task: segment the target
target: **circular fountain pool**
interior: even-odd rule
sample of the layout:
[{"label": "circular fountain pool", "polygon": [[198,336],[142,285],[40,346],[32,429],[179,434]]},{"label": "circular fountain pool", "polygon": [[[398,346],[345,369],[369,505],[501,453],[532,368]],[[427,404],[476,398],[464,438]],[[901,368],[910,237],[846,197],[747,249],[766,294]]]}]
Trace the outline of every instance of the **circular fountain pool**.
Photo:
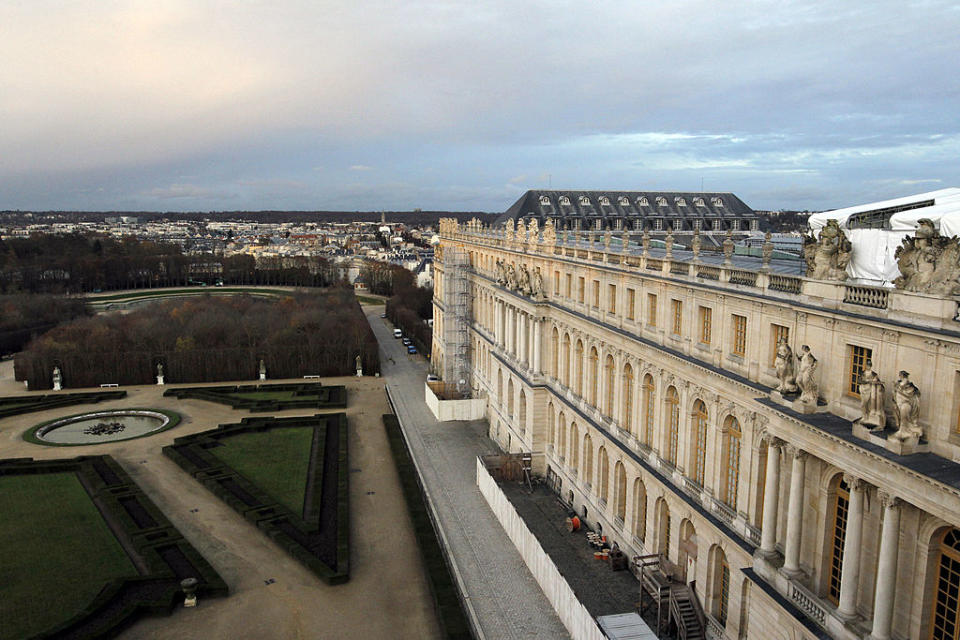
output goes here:
[{"label": "circular fountain pool", "polygon": [[122,409],[81,414],[58,419],[41,424],[28,431],[24,437],[28,440],[39,444],[58,445],[85,445],[121,441],[140,437],[171,428],[179,422],[179,415],[173,412],[150,409]]}]

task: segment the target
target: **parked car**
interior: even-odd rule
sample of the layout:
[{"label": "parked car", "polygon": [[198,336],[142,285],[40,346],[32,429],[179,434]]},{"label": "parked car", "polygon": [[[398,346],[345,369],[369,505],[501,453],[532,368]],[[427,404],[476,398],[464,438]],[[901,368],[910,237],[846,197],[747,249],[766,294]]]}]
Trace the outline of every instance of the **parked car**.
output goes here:
[{"label": "parked car", "polygon": [[416,347],[411,344],[407,348],[408,355],[409,354],[415,354],[418,352],[417,351]]},{"label": "parked car", "polygon": [[384,313],[380,314],[380,316],[381,319],[386,319],[387,317],[388,316]]},{"label": "parked car", "polygon": [[406,346],[410,346],[412,341],[408,338],[407,339],[406,337],[402,339],[402,343]]},{"label": "parked car", "polygon": [[394,338],[401,338],[402,336],[402,330],[400,329],[394,329],[393,334]]},{"label": "parked car", "polygon": [[427,382],[434,382],[439,381],[439,377],[437,375],[433,374],[428,374],[427,377]]}]

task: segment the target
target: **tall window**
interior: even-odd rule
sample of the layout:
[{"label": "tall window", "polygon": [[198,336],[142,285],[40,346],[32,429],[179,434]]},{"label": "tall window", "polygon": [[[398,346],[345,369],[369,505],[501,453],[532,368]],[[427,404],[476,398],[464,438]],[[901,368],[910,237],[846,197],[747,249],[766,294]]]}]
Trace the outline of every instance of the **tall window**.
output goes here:
[{"label": "tall window", "polygon": [[847,390],[848,395],[859,397],[859,386],[865,363],[872,358],[872,350],[868,348],[854,345],[849,345],[849,382]]},{"label": "tall window", "polygon": [[598,359],[598,353],[596,348],[592,346],[590,354],[590,363],[589,378],[588,382],[589,386],[589,401],[591,405],[595,407],[598,406],[598,390],[600,379],[599,380]]},{"label": "tall window", "polygon": [[671,520],[669,508],[665,500],[660,499],[658,506],[658,550],[664,557],[669,558]]},{"label": "tall window", "polygon": [[622,524],[625,520],[627,499],[626,494],[627,483],[626,478],[626,474],[623,463],[618,461],[615,466],[615,516]]},{"label": "tall window", "polygon": [[565,296],[568,300],[572,298],[572,274],[568,273],[565,276]]},{"label": "tall window", "polygon": [[605,447],[601,446],[598,452],[598,494],[601,501],[605,503],[609,500],[609,460]]},{"label": "tall window", "polygon": [[704,486],[705,472],[705,462],[707,442],[707,426],[708,418],[706,406],[699,398],[694,404],[693,415],[692,413],[694,451],[693,462],[693,479],[700,487]]},{"label": "tall window", "polygon": [[555,270],[554,275],[554,288],[553,290],[555,295],[558,295],[560,291],[560,274],[559,270]]},{"label": "tall window", "polygon": [[555,327],[552,332],[551,342],[552,360],[552,368],[551,372],[554,378],[559,378],[560,374],[559,369],[559,331]]},{"label": "tall window", "polygon": [[732,354],[742,357],[745,355],[746,346],[747,324],[747,318],[744,316],[733,314],[733,341]]},{"label": "tall window", "polygon": [[593,480],[593,453],[592,440],[590,434],[586,433],[583,439],[583,459],[584,479],[586,483],[591,484]]},{"label": "tall window", "polygon": [[547,443],[553,445],[556,435],[555,416],[555,412],[552,402],[548,407],[547,415],[548,419],[548,424]]},{"label": "tall window", "polygon": [[575,422],[571,422],[570,429],[570,435],[568,440],[570,448],[570,465],[576,473],[579,466],[579,449],[580,445],[579,432],[578,428]]},{"label": "tall window", "polygon": [[938,564],[936,590],[933,604],[932,627],[930,637],[936,640],[956,640],[960,635],[960,621],[958,595],[960,591],[960,530],[954,528],[946,531],[941,537],[939,547],[940,558]]},{"label": "tall window", "polygon": [[594,280],[592,283],[593,303],[592,307],[599,308],[600,306],[600,284],[599,280]]},{"label": "tall window", "polygon": [[567,427],[564,412],[559,413],[558,426],[559,454],[561,460],[565,460],[567,456]]},{"label": "tall window", "polygon": [[645,486],[639,477],[635,479],[633,489],[633,535],[642,542],[645,542],[647,501]]},{"label": "tall window", "polygon": [[627,319],[631,320],[635,320],[635,314],[636,292],[634,289],[627,289],[627,306],[626,311]]},{"label": "tall window", "polygon": [[775,366],[777,348],[781,340],[785,340],[789,341],[789,328],[781,325],[773,324],[771,326],[771,335],[772,341],[771,350],[770,367]]},{"label": "tall window", "polygon": [[633,383],[634,385],[633,368],[628,362],[624,367],[623,374],[623,400],[622,427],[630,433],[635,435],[633,429]]},{"label": "tall window", "polygon": [[725,423],[723,462],[723,486],[720,499],[729,507],[736,509],[739,478],[741,445],[742,439],[742,434],[738,420],[732,416],[727,416]]},{"label": "tall window", "polygon": [[585,302],[585,277],[579,277],[578,282],[578,300],[581,304]]},{"label": "tall window", "polygon": [[565,334],[563,340],[562,364],[563,370],[563,374],[562,379],[564,386],[569,387],[570,385],[570,368],[571,342],[569,334]]},{"label": "tall window", "polygon": [[828,596],[835,604],[839,603],[843,557],[843,550],[849,512],[849,487],[841,476],[838,481],[833,502],[833,530],[831,539],[831,554]]},{"label": "tall window", "polygon": [[657,296],[652,293],[648,293],[647,298],[647,324],[653,327],[657,327]]},{"label": "tall window", "polygon": [[642,397],[643,424],[642,426],[642,443],[649,447],[652,445],[654,426],[654,419],[656,396],[655,386],[651,374],[646,374],[643,380]]},{"label": "tall window", "polygon": [[702,306],[699,309],[699,324],[700,334],[699,338],[700,343],[709,345],[711,343],[712,331],[712,309],[708,307]]},{"label": "tall window", "polygon": [[608,309],[609,313],[616,314],[616,304],[617,288],[615,284],[608,284]]},{"label": "tall window", "polygon": [[676,465],[677,459],[679,428],[680,415],[679,400],[679,396],[675,387],[672,386],[667,389],[665,400],[665,411],[667,442],[666,441],[667,458],[670,463]]},{"label": "tall window", "polygon": [[715,605],[715,614],[719,623],[723,626],[726,626],[729,608],[730,592],[730,568],[723,550],[718,547],[716,550],[714,560],[714,572],[715,578],[714,587],[715,597],[714,601]]},{"label": "tall window", "polygon": [[679,336],[682,332],[682,301],[674,299],[672,301],[672,334]]},{"label": "tall window", "polygon": [[608,355],[605,362],[605,378],[606,394],[604,412],[608,417],[612,417],[614,410],[615,384],[615,365],[613,357]]},{"label": "tall window", "polygon": [[575,374],[573,387],[577,395],[582,397],[583,393],[583,368],[584,358],[582,341],[578,339],[575,349],[575,353],[574,357],[575,361]]}]

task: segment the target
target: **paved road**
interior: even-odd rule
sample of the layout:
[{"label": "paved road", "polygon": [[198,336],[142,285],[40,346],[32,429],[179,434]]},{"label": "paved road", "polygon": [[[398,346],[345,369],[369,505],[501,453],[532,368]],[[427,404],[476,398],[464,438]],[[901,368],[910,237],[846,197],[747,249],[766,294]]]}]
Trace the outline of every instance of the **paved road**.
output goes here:
[{"label": "paved road", "polygon": [[516,638],[569,638],[569,635],[511,542],[476,487],[476,456],[495,451],[495,445],[486,438],[486,421],[437,423],[424,400],[424,384],[428,363],[420,356],[409,356],[400,341],[392,337],[393,327],[379,317],[382,307],[368,307],[368,318],[381,346],[382,372],[407,435],[412,453],[421,471],[424,485],[435,506],[449,547],[452,551],[457,569],[484,636],[489,640]]}]

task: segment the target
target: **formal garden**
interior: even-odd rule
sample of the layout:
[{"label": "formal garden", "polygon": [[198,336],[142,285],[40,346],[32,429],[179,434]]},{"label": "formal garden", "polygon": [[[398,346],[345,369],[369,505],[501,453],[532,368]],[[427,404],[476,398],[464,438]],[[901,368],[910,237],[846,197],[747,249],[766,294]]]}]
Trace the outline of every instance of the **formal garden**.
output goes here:
[{"label": "formal garden", "polygon": [[162,450],[166,455],[249,521],[267,533],[274,541],[328,584],[338,584],[349,580],[349,483],[347,423],[344,413],[289,418],[249,417],[238,423],[221,425],[216,429],[178,438]]},{"label": "formal garden", "polygon": [[168,614],[184,597],[181,581],[192,578],[198,582],[197,592],[204,597],[227,595],[227,585],[110,456],[90,456],[66,460],[38,461],[19,459],[0,461],[0,562],[4,598],[0,598],[0,640],[31,638],[85,638],[110,636],[141,614]]},{"label": "formal garden", "polygon": [[318,381],[304,383],[239,385],[194,387],[183,387],[167,390],[163,395],[180,399],[188,398],[204,400],[228,405],[235,409],[242,409],[254,412],[262,412],[295,409],[324,409],[345,408],[347,401],[346,387],[342,385],[324,386]]}]

